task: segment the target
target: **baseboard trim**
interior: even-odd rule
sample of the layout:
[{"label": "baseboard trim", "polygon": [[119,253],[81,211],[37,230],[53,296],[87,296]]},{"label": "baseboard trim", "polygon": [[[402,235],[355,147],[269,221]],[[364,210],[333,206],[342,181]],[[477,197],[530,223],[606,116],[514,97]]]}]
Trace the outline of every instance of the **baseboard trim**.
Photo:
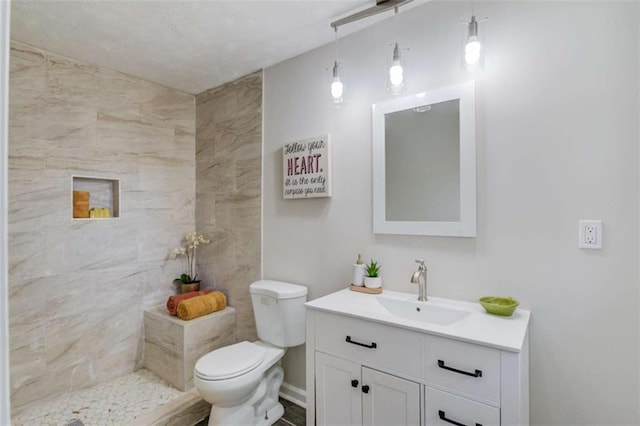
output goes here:
[{"label": "baseboard trim", "polygon": [[280,389],[279,393],[280,397],[289,401],[301,407],[306,409],[306,391],[297,387],[287,383],[283,383]]}]

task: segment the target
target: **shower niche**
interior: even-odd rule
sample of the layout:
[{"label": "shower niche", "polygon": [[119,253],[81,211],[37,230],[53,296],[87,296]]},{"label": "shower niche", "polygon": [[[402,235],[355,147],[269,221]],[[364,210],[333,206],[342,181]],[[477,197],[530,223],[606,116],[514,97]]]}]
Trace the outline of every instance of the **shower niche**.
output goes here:
[{"label": "shower niche", "polygon": [[72,210],[71,215],[74,220],[114,219],[120,217],[120,183],[118,179],[86,176],[72,176],[71,206]]}]

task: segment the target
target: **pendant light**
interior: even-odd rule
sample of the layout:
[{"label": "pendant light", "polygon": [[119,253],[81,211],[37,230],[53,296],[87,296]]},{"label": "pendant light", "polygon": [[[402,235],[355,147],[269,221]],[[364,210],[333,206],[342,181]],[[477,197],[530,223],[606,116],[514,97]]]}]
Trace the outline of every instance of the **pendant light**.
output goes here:
[{"label": "pendant light", "polygon": [[474,12],[472,14],[469,22],[463,21],[467,26],[466,40],[462,54],[463,55],[462,62],[465,69],[471,73],[480,71],[483,69],[484,61],[484,47],[479,36],[478,29],[478,20]]},{"label": "pendant light", "polygon": [[404,71],[401,61],[401,56],[400,49],[398,41],[397,32],[397,18],[398,8],[396,5],[395,10],[394,24],[396,28],[396,41],[394,45],[391,68],[390,66],[389,71],[389,88],[393,94],[397,94],[401,93],[405,86]]},{"label": "pendant light", "polygon": [[393,52],[393,60],[392,65],[389,70],[389,79],[390,87],[391,91],[395,94],[400,93],[404,87],[404,71],[401,62],[399,45],[396,41]]},{"label": "pendant light", "polygon": [[339,106],[343,104],[344,100],[343,96],[344,92],[344,85],[340,78],[340,65],[338,62],[338,29],[339,28],[335,27],[335,58],[332,73],[332,80],[330,88],[331,100],[332,104]]},{"label": "pendant light", "polygon": [[344,100],[343,98],[344,86],[340,78],[339,73],[339,65],[336,60],[333,67],[333,77],[331,85],[331,92],[332,102],[335,104],[341,104]]}]

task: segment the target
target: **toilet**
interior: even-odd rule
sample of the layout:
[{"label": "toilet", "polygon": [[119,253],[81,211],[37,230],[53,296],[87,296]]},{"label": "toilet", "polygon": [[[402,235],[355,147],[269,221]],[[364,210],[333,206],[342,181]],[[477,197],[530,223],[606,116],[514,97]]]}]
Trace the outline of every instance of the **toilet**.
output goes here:
[{"label": "toilet", "polygon": [[279,389],[283,381],[283,370],[279,363],[287,348],[300,345],[305,342],[305,305],[307,288],[296,284],[267,280],[260,280],[249,285],[259,340],[255,342],[245,341],[215,350],[201,357],[196,363],[194,369],[194,384],[205,401],[212,405],[209,421],[208,425],[272,425],[284,414],[284,409],[278,400]]}]

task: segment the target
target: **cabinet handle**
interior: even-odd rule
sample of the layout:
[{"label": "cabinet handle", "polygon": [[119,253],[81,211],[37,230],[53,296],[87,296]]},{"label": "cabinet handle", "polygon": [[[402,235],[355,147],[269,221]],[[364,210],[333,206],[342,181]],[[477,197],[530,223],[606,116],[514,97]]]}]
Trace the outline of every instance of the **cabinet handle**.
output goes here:
[{"label": "cabinet handle", "polygon": [[377,344],[374,342],[373,341],[370,345],[358,342],[352,340],[350,335],[349,337],[347,334],[346,338],[346,342],[363,347],[368,348],[373,348],[373,349],[377,348]]},{"label": "cabinet handle", "polygon": [[[465,424],[449,419],[446,417],[446,413],[442,410],[438,410],[439,418],[444,421],[452,424],[458,426],[466,426]],[[479,423],[475,423],[475,426],[481,426],[483,425]]]},{"label": "cabinet handle", "polygon": [[362,391],[366,394],[368,394],[370,389],[371,388],[367,385],[363,385],[362,387]]},{"label": "cabinet handle", "polygon": [[351,380],[351,386],[355,388],[357,388],[359,383],[360,382],[356,379],[352,379],[354,380]]},{"label": "cabinet handle", "polygon": [[461,374],[473,377],[482,377],[482,371],[477,369],[476,369],[474,373],[469,372],[450,367],[446,366],[444,361],[442,360],[438,360],[437,362],[439,367],[443,369],[455,372]]}]

